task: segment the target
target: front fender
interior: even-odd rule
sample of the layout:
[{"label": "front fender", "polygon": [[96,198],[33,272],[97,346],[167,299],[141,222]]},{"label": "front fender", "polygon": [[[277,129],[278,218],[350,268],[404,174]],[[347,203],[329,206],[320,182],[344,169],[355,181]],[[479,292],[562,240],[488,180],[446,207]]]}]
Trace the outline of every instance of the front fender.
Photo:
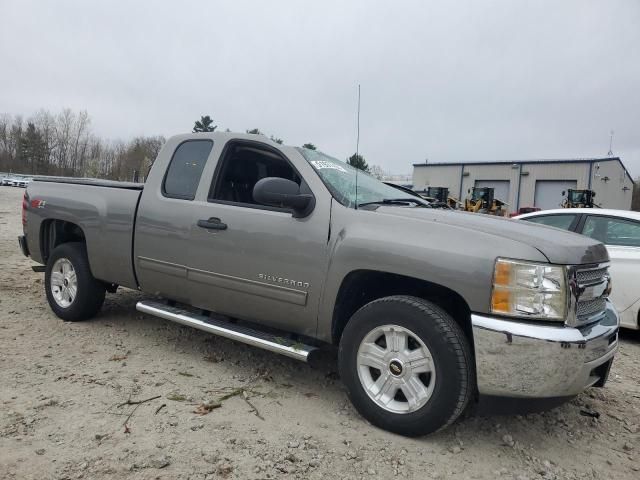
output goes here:
[{"label": "front fender", "polygon": [[343,281],[352,272],[358,270],[371,270],[401,275],[437,284],[458,293],[466,302],[472,312],[489,313],[490,293],[495,260],[499,256],[545,262],[546,258],[536,248],[519,242],[483,232],[471,231],[465,228],[432,221],[413,220],[366,210],[356,210],[337,205],[332,212],[332,236],[330,240],[330,256],[324,292],[319,311],[318,328],[318,338],[331,339],[331,329],[334,306]]}]

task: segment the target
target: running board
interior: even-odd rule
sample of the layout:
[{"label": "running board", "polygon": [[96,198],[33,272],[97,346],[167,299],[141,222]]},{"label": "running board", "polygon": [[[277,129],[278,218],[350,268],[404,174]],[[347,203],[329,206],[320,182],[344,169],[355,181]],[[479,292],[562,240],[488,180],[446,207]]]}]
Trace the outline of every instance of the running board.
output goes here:
[{"label": "running board", "polygon": [[144,300],[137,303],[135,307],[138,311],[188,326],[263,349],[278,353],[302,361],[307,361],[311,353],[319,349],[315,347],[284,338],[217,318],[196,314],[184,309],[167,305],[161,302]]}]

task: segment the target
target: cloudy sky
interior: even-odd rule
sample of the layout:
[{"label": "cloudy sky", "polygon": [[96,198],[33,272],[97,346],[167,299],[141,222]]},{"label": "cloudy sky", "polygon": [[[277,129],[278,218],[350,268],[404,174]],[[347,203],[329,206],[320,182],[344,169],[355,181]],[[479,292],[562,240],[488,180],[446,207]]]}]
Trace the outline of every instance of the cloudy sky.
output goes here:
[{"label": "cloudy sky", "polygon": [[256,127],[296,145],[312,141],[324,151],[343,159],[355,150],[357,85],[362,84],[361,134],[360,149],[370,164],[377,164],[394,173],[411,172],[411,164],[427,159],[432,162],[605,156],[609,148],[609,131],[615,130],[614,147],[634,176],[640,175],[640,1],[424,1],[406,2],[342,1],[164,2],[113,1],[42,2],[0,0],[0,113],[29,115],[42,107],[56,112],[65,107],[88,110],[96,135],[123,139],[146,134],[170,135],[190,131],[196,118],[209,113],[220,127],[238,131]]}]

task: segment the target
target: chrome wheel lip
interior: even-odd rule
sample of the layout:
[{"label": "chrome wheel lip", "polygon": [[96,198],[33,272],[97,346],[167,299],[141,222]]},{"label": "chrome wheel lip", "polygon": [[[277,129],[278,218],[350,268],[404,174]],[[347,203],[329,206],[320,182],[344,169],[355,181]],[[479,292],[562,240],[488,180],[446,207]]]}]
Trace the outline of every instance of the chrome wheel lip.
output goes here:
[{"label": "chrome wheel lip", "polygon": [[[406,414],[414,412],[423,407],[433,395],[436,383],[436,375],[434,359],[428,347],[413,331],[398,325],[388,324],[376,327],[363,337],[357,352],[356,367],[361,385],[368,396],[376,405],[386,411],[398,414]],[[386,348],[380,347],[376,342],[381,336],[385,336]],[[398,390],[402,391],[406,400],[395,400]],[[420,375],[428,372],[428,384],[424,385]],[[408,342],[409,337],[413,339],[417,348],[410,348]],[[380,372],[378,377],[374,378],[371,372],[372,368]],[[394,365],[400,369],[394,369]]]},{"label": "chrome wheel lip", "polygon": [[50,276],[50,290],[53,298],[57,305],[63,308],[68,308],[72,305],[76,298],[78,289],[78,284],[76,272],[71,261],[65,258],[59,258],[54,262]]}]

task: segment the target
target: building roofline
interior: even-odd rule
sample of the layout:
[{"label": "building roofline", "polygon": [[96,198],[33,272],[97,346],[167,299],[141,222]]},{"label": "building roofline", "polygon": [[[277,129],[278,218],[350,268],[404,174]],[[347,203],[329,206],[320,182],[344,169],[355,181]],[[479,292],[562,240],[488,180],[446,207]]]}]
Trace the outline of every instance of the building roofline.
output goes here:
[{"label": "building roofline", "polygon": [[413,167],[449,166],[466,166],[489,165],[519,165],[542,164],[578,163],[591,163],[611,161],[615,161],[619,162],[625,172],[631,183],[635,185],[635,182],[620,158],[621,157],[605,157],[603,158],[586,158],[564,159],[543,159],[499,161],[484,161],[462,162],[447,162],[425,163],[414,163]]},{"label": "building roofline", "polygon": [[592,158],[557,159],[542,159],[520,160],[481,161],[455,162],[445,162],[423,163],[414,163],[413,166],[445,166],[478,165],[516,164],[534,164],[547,163],[551,164],[556,163],[588,163],[597,161],[601,162],[615,160],[621,161],[619,157],[610,157],[598,158],[594,157]]}]

